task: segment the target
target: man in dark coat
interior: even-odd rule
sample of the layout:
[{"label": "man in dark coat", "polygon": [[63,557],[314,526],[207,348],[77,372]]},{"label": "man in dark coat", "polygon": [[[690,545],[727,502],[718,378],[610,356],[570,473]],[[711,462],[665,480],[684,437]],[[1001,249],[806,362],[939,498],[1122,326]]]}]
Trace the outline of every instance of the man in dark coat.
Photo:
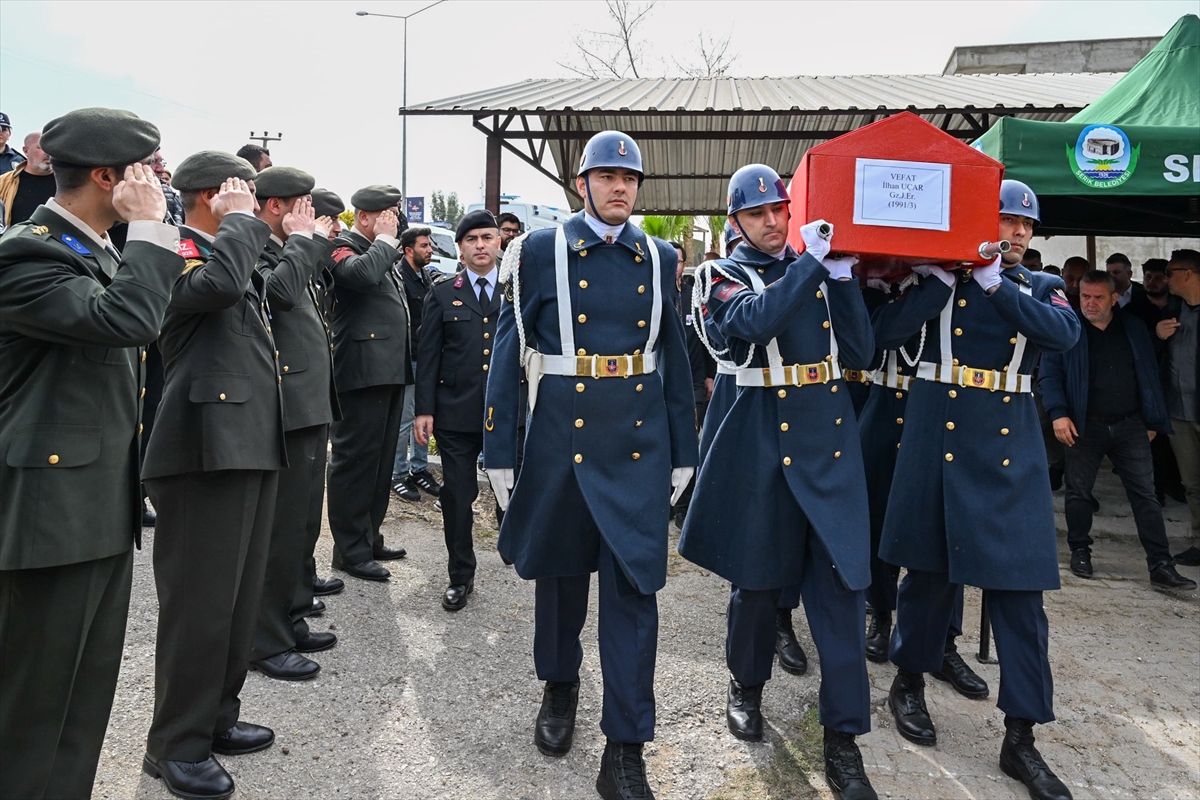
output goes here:
[{"label": "man in dark coat", "polygon": [[1070,798],[1069,790],[1048,767],[1034,746],[1033,724],[1053,721],[1052,678],[1047,652],[1049,633],[1041,592],[1059,587],[1053,507],[1040,427],[1032,393],[1032,371],[1039,353],[1069,350],[1079,336],[1079,324],[1057,276],[1030,272],[1019,264],[1038,218],[1037,198],[1024,183],[1002,181],[998,233],[1012,248],[989,266],[956,272],[922,266],[922,279],[878,312],[875,325],[879,349],[899,348],[925,327],[925,344],[909,398],[897,463],[881,538],[880,558],[909,570],[899,588],[890,657],[899,669],[888,698],[899,734],[920,745],[934,745],[937,735],[924,701],[924,673],[940,669],[959,584],[984,588],[1003,673],[997,704],[1006,714],[1000,765],[1005,774],[1022,781],[1037,800]]},{"label": "man in dark coat", "polygon": [[[71,112],[47,124],[41,144],[55,162],[57,195],[0,239],[0,499],[0,794],[25,798],[88,797],[91,793],[121,664],[132,577],[133,547],[141,533],[141,503],[138,474],[140,397],[144,386],[144,345],[157,337],[172,285],[184,262],[176,253],[178,231],[161,223],[166,205],[154,174],[139,163],[159,145],[158,128],[128,112],[94,108]],[[130,222],[124,253],[117,252],[105,233],[116,221]]]},{"label": "man in dark coat", "polygon": [[363,580],[387,580],[391,573],[377,562],[405,557],[405,549],[387,547],[380,531],[389,503],[392,473],[406,387],[413,383],[409,333],[410,319],[402,286],[393,268],[400,255],[398,238],[400,219],[396,207],[401,200],[399,190],[389,186],[369,186],[356,192],[350,200],[355,210],[355,227],[336,238],[332,256],[335,303],[331,314],[334,352],[334,376],[343,418],[331,426],[332,450],[328,473],[328,517],[335,544],[333,567]]},{"label": "man in dark coat", "polygon": [[337,414],[337,398],[333,381],[332,344],[313,280],[332,245],[327,237],[333,221],[328,217],[317,220],[309,194],[315,182],[311,175],[293,167],[273,166],[258,173],[255,183],[259,208],[255,215],[271,227],[271,236],[258,259],[257,268],[265,284],[282,381],[285,438],[289,465],[280,475],[262,600],[251,658],[253,668],[272,678],[295,681],[314,677],[321,667],[304,655],[333,648],[338,638],[332,632],[310,632],[303,616],[292,620],[297,582],[304,571],[310,545],[320,535],[329,426]]},{"label": "man in dark coat", "polygon": [[476,560],[472,545],[473,503],[478,494],[477,463],[482,447],[485,390],[501,300],[496,263],[500,240],[495,218],[485,209],[466,214],[457,227],[456,240],[465,268],[452,279],[433,286],[426,296],[418,362],[421,366],[417,386],[414,432],[417,441],[424,446],[435,435],[442,464],[444,481],[440,496],[448,558],[449,585],[442,598],[442,606],[450,612],[464,608],[473,589]]},{"label": "man in dark coat", "polygon": [[1092,489],[1103,458],[1108,456],[1127,491],[1153,586],[1168,589],[1196,589],[1196,583],[1179,575],[1171,559],[1161,507],[1155,495],[1150,441],[1157,435],[1172,433],[1150,336],[1140,319],[1117,305],[1115,281],[1108,273],[1096,271],[1084,276],[1080,286],[1082,336],[1067,353],[1048,353],[1041,363],[1039,385],[1057,437],[1066,447],[1066,495],[1065,506],[1072,573],[1088,579],[1094,574],[1091,561]]},{"label": "man in dark coat", "polygon": [[141,476],[158,514],[153,555],[159,610],[155,671],[155,705],[143,767],[148,774],[161,778],[172,793],[190,797],[224,797],[234,790],[233,780],[212,754],[238,755],[268,748],[275,739],[271,729],[239,720],[240,700],[258,615],[280,469],[286,467],[279,378],[263,280],[253,268],[271,230],[254,216],[253,169],[245,160],[219,151],[203,151],[184,159],[177,171],[189,223],[181,229],[180,253],[187,259],[183,273],[176,280],[158,341],[164,362],[164,390]]},{"label": "man in dark coat", "polygon": [[744,239],[730,260],[709,262],[698,280],[706,326],[720,332],[734,366],[737,396],[716,433],[700,471],[694,499],[679,542],[679,554],[731,581],[726,654],[730,675],[726,723],[736,737],[755,742],[763,737],[761,697],[774,657],[780,590],[798,584],[820,659],[822,675],[818,710],[824,734],[825,778],[838,796],[847,800],[875,799],[854,737],[870,731],[869,688],[864,658],[865,602],[863,591],[870,583],[867,502],[857,422],[841,368],[868,369],[874,353],[872,328],[850,260],[829,258],[830,241],[818,235],[819,221],[801,227],[807,252],[786,261],[790,198],[779,176],[765,165],[748,165],[731,176],[728,195],[730,219]]},{"label": "man in dark coat", "polygon": [[[580,634],[587,617],[590,573],[599,571],[599,651],[605,681],[601,728],[607,739],[596,788],[605,799],[653,797],[644,773],[643,744],[653,738],[655,714],[653,683],[658,621],[656,593],[665,584],[670,506],[691,478],[697,458],[690,370],[680,319],[674,308],[675,250],[628,223],[643,176],[641,153],[629,135],[606,130],[587,142],[576,186],[587,207],[559,228],[534,231],[509,245],[500,274],[508,302],[502,305],[486,400],[484,452],[488,475],[501,506],[507,508],[497,545],[522,578],[536,580],[534,655],[538,678],[547,682],[535,727],[535,743],[544,755],[565,756],[572,744],[582,651]],[[527,414],[519,383],[523,366],[528,375],[528,431],[519,482],[515,476],[519,423]]]}]

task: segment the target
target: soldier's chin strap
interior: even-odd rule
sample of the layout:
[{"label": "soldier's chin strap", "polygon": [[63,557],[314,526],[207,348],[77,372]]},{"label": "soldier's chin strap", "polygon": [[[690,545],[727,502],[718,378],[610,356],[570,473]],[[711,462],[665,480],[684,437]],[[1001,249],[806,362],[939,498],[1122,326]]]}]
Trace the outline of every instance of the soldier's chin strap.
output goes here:
[{"label": "soldier's chin strap", "polygon": [[[603,218],[598,211],[593,201],[590,189],[590,170],[583,173],[583,177],[585,186],[585,199],[587,207],[591,209],[591,215],[597,220],[606,225],[614,225]],[[639,188],[642,182],[639,181]]]}]

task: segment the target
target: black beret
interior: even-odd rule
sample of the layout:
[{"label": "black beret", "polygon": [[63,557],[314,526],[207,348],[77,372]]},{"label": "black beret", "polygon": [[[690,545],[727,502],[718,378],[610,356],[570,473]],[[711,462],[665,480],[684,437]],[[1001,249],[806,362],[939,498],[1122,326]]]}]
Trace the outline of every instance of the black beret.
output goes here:
[{"label": "black beret", "polygon": [[400,190],[390,185],[371,185],[358,190],[351,196],[351,204],[355,209],[372,212],[397,207],[403,197]]},{"label": "black beret", "polygon": [[259,199],[278,198],[286,199],[310,194],[315,185],[315,179],[309,174],[297,168],[284,166],[273,166],[257,173],[254,179],[255,183],[256,195]]},{"label": "black beret", "polygon": [[179,164],[172,175],[171,184],[177,191],[196,191],[219,188],[223,182],[231,178],[238,178],[248,181],[254,181],[257,175],[254,168],[247,160],[223,151],[207,150],[190,155]]},{"label": "black beret", "polygon": [[47,123],[43,130],[40,147],[54,159],[86,167],[123,166],[142,161],[157,151],[161,138],[157,126],[127,111],[95,107],[74,110]]},{"label": "black beret", "polygon": [[332,191],[321,188],[312,189],[311,195],[314,211],[317,217],[326,216],[335,218],[345,211],[345,206],[341,198]]},{"label": "black beret", "polygon": [[460,220],[455,233],[455,243],[459,242],[469,231],[484,228],[498,228],[498,224],[494,215],[485,209],[480,209],[468,213]]}]

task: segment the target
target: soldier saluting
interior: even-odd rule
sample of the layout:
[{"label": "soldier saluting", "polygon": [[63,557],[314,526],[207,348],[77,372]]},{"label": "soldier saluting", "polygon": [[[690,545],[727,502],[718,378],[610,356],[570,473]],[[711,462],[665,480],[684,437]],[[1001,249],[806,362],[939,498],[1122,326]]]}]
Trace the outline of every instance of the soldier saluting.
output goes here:
[{"label": "soldier saluting", "polygon": [[[138,472],[140,399],[145,375],[143,346],[157,337],[173,282],[184,266],[176,251],[178,230],[161,222],[167,209],[158,179],[138,162],[152,155],[160,141],[158,128],[126,111],[92,108],[73,111],[46,124],[41,143],[54,164],[56,195],[0,240],[0,522],[0,639],[5,646],[0,683],[0,788],[12,797],[88,797],[91,793],[119,672],[131,589],[134,541],[140,541],[142,508]],[[130,224],[124,253],[117,253],[105,231],[121,220]]]},{"label": "soldier saluting", "polygon": [[[665,584],[670,506],[690,480],[698,457],[690,369],[680,318],[674,309],[676,254],[670,245],[645,235],[628,223],[644,175],[640,151],[628,135],[610,130],[593,136],[585,146],[576,185],[586,207],[558,229],[535,231],[508,246],[501,271],[508,301],[502,305],[487,391],[484,442],[485,465],[500,506],[507,507],[497,547],[524,579],[536,579],[534,658],[537,676],[546,683],[534,741],[544,755],[565,756],[572,744],[582,650],[579,636],[587,615],[590,573],[599,571],[599,651],[605,681],[601,728],[607,739],[596,788],[605,799],[652,798],[641,750],[654,733],[653,685],[658,619],[655,593]],[[529,424],[520,479],[514,485],[519,426],[526,413],[519,386],[523,367],[529,376]]]},{"label": "soldier saluting", "polygon": [[1040,426],[1032,392],[1032,372],[1040,351],[1059,352],[1069,349],[1079,337],[1080,323],[1067,300],[1060,277],[1027,271],[1020,262],[1039,217],[1038,200],[1027,185],[1004,179],[999,195],[999,234],[1012,248],[989,266],[953,273],[937,267],[918,267],[923,279],[879,311],[875,326],[880,349],[895,349],[923,330],[921,354],[909,398],[879,552],[883,561],[909,569],[897,592],[897,622],[891,639],[890,659],[899,668],[888,701],[900,734],[917,744],[935,745],[937,733],[924,701],[924,673],[942,669],[950,620],[961,583],[981,587],[992,622],[1002,674],[997,706],[1004,711],[1006,732],[1000,754],[1000,770],[1025,784],[1034,800],[1062,800],[1072,796],[1034,747],[1033,725],[1053,721],[1053,680],[1048,659],[1048,627],[1042,592],[1060,588],[1053,508]]}]

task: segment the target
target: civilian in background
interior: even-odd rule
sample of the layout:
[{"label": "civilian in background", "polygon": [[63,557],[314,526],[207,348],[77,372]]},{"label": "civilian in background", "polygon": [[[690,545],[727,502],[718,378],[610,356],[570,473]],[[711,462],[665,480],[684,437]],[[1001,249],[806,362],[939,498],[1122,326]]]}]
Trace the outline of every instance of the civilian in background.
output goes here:
[{"label": "civilian in background", "polygon": [[1042,255],[1038,250],[1030,248],[1026,250],[1021,263],[1027,269],[1034,272],[1043,271]]},{"label": "civilian in background", "polygon": [[496,219],[499,225],[500,235],[500,251],[502,254],[512,240],[523,233],[523,226],[519,218],[514,214],[510,212],[505,212],[498,215]]},{"label": "civilian in background", "polygon": [[164,222],[177,226],[184,224],[185,214],[182,200],[179,194],[170,184],[170,174],[167,170],[165,159],[160,150],[156,150],[151,159],[150,165],[160,182],[167,204],[167,217]]},{"label": "civilian in background", "polygon": [[56,185],[50,158],[40,147],[41,131],[26,134],[23,150],[27,159],[17,164],[12,170],[0,176],[0,205],[3,209],[3,218],[0,222],[0,233],[13,225],[26,221],[37,207],[43,204],[56,193]]},{"label": "civilian in background", "polygon": [[236,155],[250,162],[257,172],[261,172],[272,165],[269,149],[253,144],[247,144],[237,151]]},{"label": "civilian in background", "polygon": [[1200,252],[1188,249],[1173,251],[1168,266],[1169,290],[1171,294],[1164,317],[1156,326],[1156,337],[1166,343],[1163,365],[1163,381],[1173,432],[1171,442],[1177,460],[1191,513],[1193,546],[1175,556],[1176,563],[1188,566],[1200,565],[1200,503],[1200,394],[1197,373],[1197,338],[1200,331]]},{"label": "civilian in background", "polygon": [[1161,508],[1155,499],[1150,442],[1158,434],[1171,432],[1150,336],[1137,319],[1117,307],[1115,283],[1109,274],[1093,270],[1081,281],[1082,334],[1074,346],[1064,353],[1047,352],[1040,364],[1039,390],[1053,423],[1056,438],[1066,446],[1066,517],[1071,572],[1080,577],[1093,578],[1090,535],[1093,513],[1091,494],[1103,457],[1109,457],[1124,487],[1133,512],[1137,531],[1146,554],[1151,583],[1155,588],[1196,589],[1196,583],[1180,576],[1172,563]]},{"label": "civilian in background", "polygon": [[1043,271],[1048,274],[1056,275],[1057,276],[1061,276],[1062,272],[1061,268],[1056,265],[1050,264],[1052,265],[1046,265],[1043,267]]},{"label": "civilian in background", "polygon": [[7,114],[0,112],[0,174],[9,172],[18,164],[25,160],[24,156],[14,150],[8,143],[11,136],[12,129],[10,120]]},{"label": "civilian in background", "polygon": [[1145,294],[1142,285],[1132,280],[1132,265],[1128,257],[1121,253],[1113,253],[1107,258],[1105,268],[1109,275],[1113,277],[1121,308],[1125,308],[1131,303],[1145,302]]},{"label": "civilian in background", "polygon": [[1091,266],[1087,259],[1079,256],[1075,256],[1067,259],[1064,263],[1061,276],[1063,280],[1068,301],[1072,308],[1079,312],[1080,306],[1079,294],[1080,290],[1080,282],[1084,274],[1091,270]]},{"label": "civilian in background", "polygon": [[1148,303],[1146,308],[1156,310],[1145,317],[1152,332],[1161,319],[1168,305],[1169,297],[1168,260],[1160,258],[1152,258],[1143,263],[1143,285]]}]

